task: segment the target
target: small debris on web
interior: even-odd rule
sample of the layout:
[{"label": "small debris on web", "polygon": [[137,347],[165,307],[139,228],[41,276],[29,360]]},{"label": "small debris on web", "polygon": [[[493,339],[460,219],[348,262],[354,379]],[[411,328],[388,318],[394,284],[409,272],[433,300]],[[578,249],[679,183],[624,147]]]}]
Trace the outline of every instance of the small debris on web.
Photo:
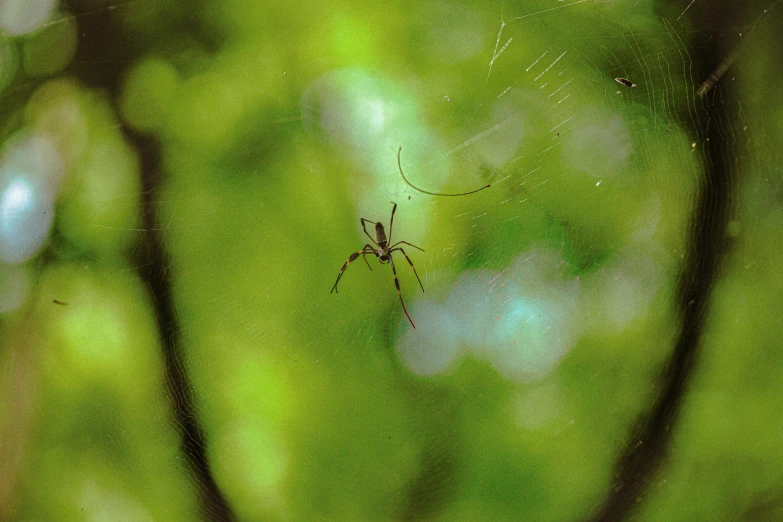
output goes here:
[{"label": "small debris on web", "polygon": [[631,81],[625,78],[619,77],[618,77],[614,80],[618,83],[628,87],[636,87],[636,84],[635,84]]}]

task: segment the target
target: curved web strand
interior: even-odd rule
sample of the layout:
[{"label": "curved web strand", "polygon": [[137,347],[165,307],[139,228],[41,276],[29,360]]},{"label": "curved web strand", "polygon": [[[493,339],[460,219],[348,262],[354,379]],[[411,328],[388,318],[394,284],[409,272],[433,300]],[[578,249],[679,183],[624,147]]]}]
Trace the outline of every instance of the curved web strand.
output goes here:
[{"label": "curved web strand", "polygon": [[429,195],[438,196],[462,196],[472,194],[480,191],[490,187],[490,183],[482,187],[468,192],[460,193],[441,193],[428,191],[415,186],[407,179],[402,169],[401,164],[401,154],[402,146],[400,146],[397,153],[398,167],[400,173],[406,183],[413,188],[418,191]]}]

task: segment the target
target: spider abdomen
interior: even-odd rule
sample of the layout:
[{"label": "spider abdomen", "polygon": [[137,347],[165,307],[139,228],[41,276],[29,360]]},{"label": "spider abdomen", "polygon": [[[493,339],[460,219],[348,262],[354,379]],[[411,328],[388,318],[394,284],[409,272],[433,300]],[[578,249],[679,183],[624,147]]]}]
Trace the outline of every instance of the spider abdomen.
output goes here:
[{"label": "spider abdomen", "polygon": [[379,246],[384,247],[388,242],[383,225],[379,222],[375,224],[376,238]]}]

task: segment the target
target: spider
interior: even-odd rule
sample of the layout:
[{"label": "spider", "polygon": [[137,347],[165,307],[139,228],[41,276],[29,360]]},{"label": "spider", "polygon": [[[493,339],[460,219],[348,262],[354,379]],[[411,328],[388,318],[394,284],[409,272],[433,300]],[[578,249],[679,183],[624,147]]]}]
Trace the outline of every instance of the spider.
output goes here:
[{"label": "spider", "polygon": [[[424,292],[423,286],[412,262],[403,249],[397,245],[404,244],[413,247],[423,252],[424,250],[406,241],[400,241],[390,246],[394,215],[397,207],[397,203],[391,202],[393,205],[389,229],[389,235],[387,239],[383,224],[379,222],[375,222],[362,218],[360,219],[364,232],[371,240],[373,244],[366,244],[361,250],[350,255],[350,256],[340,270],[335,283],[331,291],[337,293],[337,286],[344,272],[350,263],[361,255],[365,261],[368,267],[372,270],[366,256],[369,254],[373,254],[378,257],[381,264],[390,263],[392,268],[394,277],[394,281],[403,310],[412,327],[416,328],[405,306],[400,292],[400,288],[392,255],[393,252],[400,251],[406,259],[412,268],[422,290]],[[375,229],[376,239],[373,239],[366,229],[366,223],[371,223],[375,225]]]}]

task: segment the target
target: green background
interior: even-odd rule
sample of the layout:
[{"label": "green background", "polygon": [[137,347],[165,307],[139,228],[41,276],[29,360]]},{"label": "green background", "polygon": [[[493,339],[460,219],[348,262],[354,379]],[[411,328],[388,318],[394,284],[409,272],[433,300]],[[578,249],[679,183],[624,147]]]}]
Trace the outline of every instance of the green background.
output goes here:
[{"label": "green background", "polygon": [[[54,136],[67,168],[52,232],[40,253],[25,266],[34,281],[24,306],[0,317],[0,519],[25,520],[181,520],[232,517],[242,520],[574,520],[590,518],[618,486],[616,472],[621,456],[634,446],[633,429],[662,396],[687,307],[681,290],[689,285],[700,201],[710,189],[716,153],[729,174],[728,216],[716,250],[717,274],[700,298],[707,306],[671,424],[658,434],[664,448],[629,511],[609,516],[642,520],[776,520],[783,516],[783,424],[780,283],[782,110],[779,43],[780,5],[759,3],[731,13],[704,3],[596,2],[184,2],[143,0],[136,2],[71,2],[41,31],[0,43],[2,137],[27,128]],[[344,275],[338,295],[328,293],[342,263],[365,243],[358,218],[386,222],[396,200],[395,235],[426,250],[408,249],[425,286],[421,295],[403,257],[395,256],[403,297],[418,328],[412,332],[399,306],[389,267],[355,261]],[[407,175],[429,190],[457,192],[492,183],[492,188],[470,196],[438,199],[410,189],[396,172],[399,145]],[[497,362],[516,342],[539,349],[516,371]],[[700,83],[726,59],[732,66],[707,96],[697,95]],[[506,308],[506,295],[531,298],[541,312]],[[183,449],[197,440],[206,469]],[[435,365],[416,372],[416,355]]]}]

